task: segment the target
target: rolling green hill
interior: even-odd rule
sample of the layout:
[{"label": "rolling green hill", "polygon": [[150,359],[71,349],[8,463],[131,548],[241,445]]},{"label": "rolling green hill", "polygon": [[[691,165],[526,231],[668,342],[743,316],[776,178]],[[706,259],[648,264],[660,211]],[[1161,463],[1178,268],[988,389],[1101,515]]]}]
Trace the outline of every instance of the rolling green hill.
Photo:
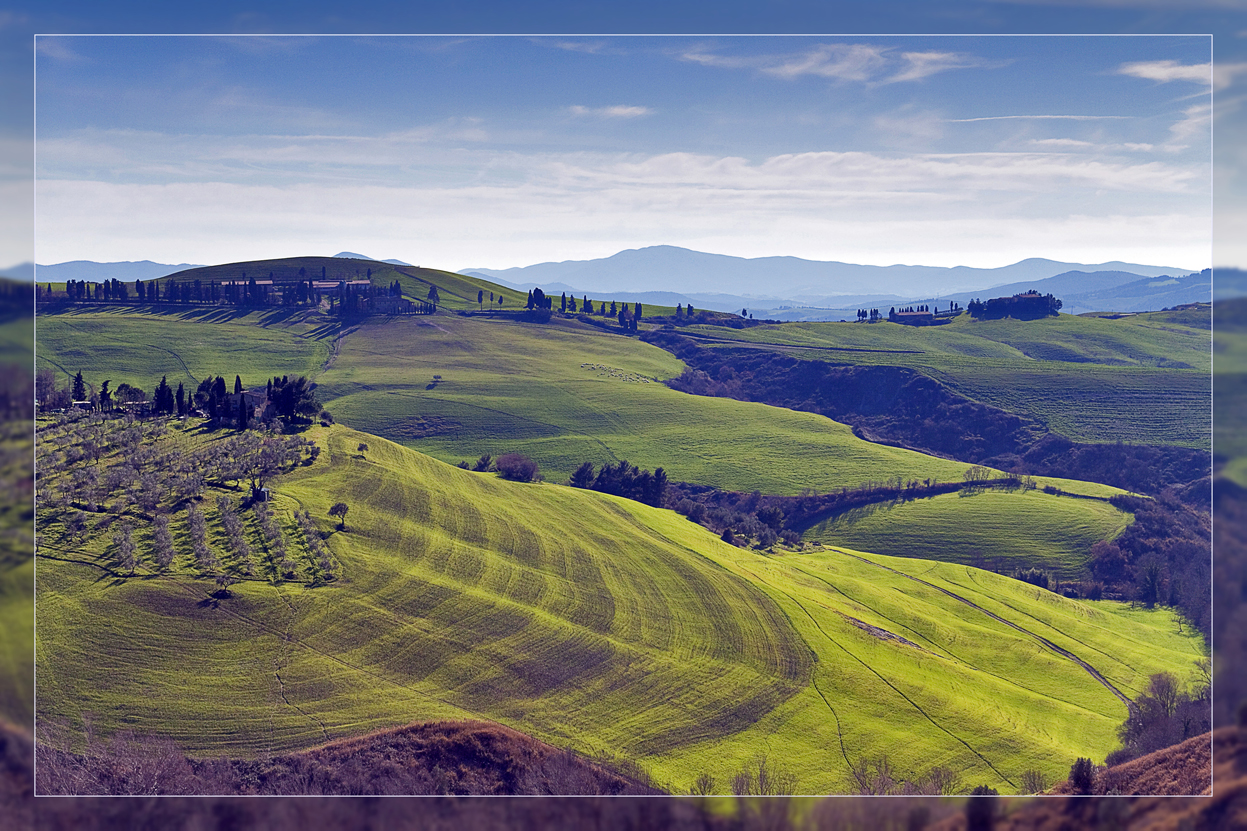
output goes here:
[{"label": "rolling green hill", "polygon": [[[296,565],[286,579],[262,567],[270,552],[252,511],[240,514],[261,567],[248,579],[226,545],[214,487],[202,506],[212,547],[226,572],[242,579],[224,597],[198,567],[181,530],[171,569],[155,568],[149,527],[131,507],[117,507],[135,523],[139,562],[132,576],[117,564],[117,513],[89,514],[79,540],[65,523],[73,511],[48,502],[40,517],[38,715],[79,728],[85,713],[104,734],[123,727],[170,736],[194,755],[256,755],[305,747],[378,728],[441,717],[495,719],[554,744],[617,754],[650,766],[657,778],[683,790],[704,771],[725,787],[732,773],[766,751],[809,792],[846,790],[849,762],[886,754],[904,777],[941,765],[960,772],[965,782],[1016,791],[1021,772],[1033,767],[1056,779],[1077,755],[1104,757],[1127,710],[1119,695],[1138,695],[1150,673],[1168,669],[1187,679],[1202,648],[1197,636],[1181,635],[1170,613],[1072,601],[975,568],[841,550],[768,554],[735,548],[674,513],[609,496],[550,484],[523,484],[463,471],[374,436],[335,426],[308,431],[326,451],[279,482],[272,507]],[[186,453],[224,439],[195,427],[144,426],[139,448]],[[334,579],[325,583],[292,518],[307,509],[332,553]],[[99,477],[135,452],[117,449],[125,425],[111,425]],[[72,426],[46,430],[40,452],[59,453],[73,446]],[[56,462],[52,492],[75,480],[74,465]],[[336,500],[350,506],[343,531],[326,514]],[[175,529],[185,528],[186,510],[170,505]],[[122,498],[123,489],[96,498],[107,508]]]},{"label": "rolling green hill", "polygon": [[1147,313],[1116,319],[1064,315],[1039,321],[973,321],[966,313],[944,326],[914,327],[897,324],[809,323],[761,326],[738,330],[709,326],[690,326],[679,331],[721,344],[750,344],[789,352],[797,357],[852,364],[901,366],[921,371],[966,397],[1035,419],[1052,430],[1077,441],[1176,445],[1207,449],[1211,438],[1208,419],[1193,418],[1192,413],[1209,413],[1211,348],[1208,311],[1202,309]]},{"label": "rolling green hill", "polygon": [[[364,321],[335,342],[339,330],[310,313],[240,313],[228,310],[155,313],[109,308],[41,316],[40,361],[72,371],[81,366],[87,382],[139,383],[150,390],[162,375],[192,384],[209,374],[241,372],[245,384],[259,383],[274,374],[309,372],[319,380],[318,395],[339,420],[452,463],[508,452],[524,452],[538,461],[547,480],[562,482],[585,460],[599,466],[623,459],[646,468],[664,467],[669,478],[743,491],[796,494],[808,487],[820,493],[893,478],[959,481],[967,465],[862,441],[845,426],[816,415],[739,401],[686,395],[668,388],[658,380],[678,374],[684,366],[668,352],[568,320],[542,325],[495,319],[441,315]],[[1058,509],[1044,527],[1079,529],[1070,535],[1058,532],[1050,547],[1031,547],[1031,564],[1070,574],[1098,538],[1113,536],[1124,516],[1097,502],[1036,497],[1019,502],[1020,493],[994,493],[979,501],[956,498],[934,500],[920,519],[946,528],[1007,527],[1040,504]],[[991,540],[972,536],[935,550],[927,547],[920,556],[976,562]],[[1089,483],[1050,480],[1065,490],[1102,497],[1117,490]],[[872,550],[903,554],[906,549],[884,542]],[[1000,555],[1011,561],[1028,550],[1021,544]],[[817,530],[814,538],[854,543],[859,537],[827,537]],[[328,358],[329,370],[313,373]]]},{"label": "rolling green hill", "polygon": [[[438,307],[453,311],[487,311],[518,312],[526,307],[527,293],[479,278],[442,270],[418,266],[402,266],[376,261],[331,257],[294,257],[280,259],[243,262],[200,267],[179,272],[163,279],[181,282],[198,280],[202,282],[236,280],[247,278],[286,280],[312,279],[345,280],[371,279],[374,285],[387,286],[396,280],[401,284],[405,296],[419,300],[428,300],[431,287],[436,286],[438,291]],[[650,316],[675,314],[675,307],[648,306]],[[600,304],[602,300],[612,300],[608,295],[589,298]],[[477,297],[481,291],[484,295],[479,303]],[[560,299],[556,296],[554,302],[557,308]]]},{"label": "rolling green hill", "polygon": [[963,492],[910,501],[878,504],[842,513],[802,530],[805,540],[900,556],[976,565],[1003,573],[1042,567],[1061,579],[1082,578],[1094,542],[1116,538],[1132,518],[1107,503],[1045,494],[1042,490]]},{"label": "rolling green hill", "polygon": [[173,386],[181,382],[193,389],[201,379],[218,374],[240,375],[247,386],[261,384],[275,375],[314,375],[328,358],[340,328],[307,311],[276,310],[265,312],[217,307],[197,309],[112,306],[108,307],[82,307],[39,316],[36,367],[56,369],[61,384],[81,370],[85,381],[96,386],[111,379],[114,390],[122,381],[151,391],[164,375]]}]

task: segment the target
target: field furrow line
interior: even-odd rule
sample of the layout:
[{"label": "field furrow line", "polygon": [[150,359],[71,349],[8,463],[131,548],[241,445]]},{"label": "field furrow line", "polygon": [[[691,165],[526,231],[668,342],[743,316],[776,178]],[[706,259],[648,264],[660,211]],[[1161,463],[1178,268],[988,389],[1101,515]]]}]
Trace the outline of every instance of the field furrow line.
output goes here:
[{"label": "field furrow line", "polygon": [[802,610],[824,637],[878,678],[938,729],[962,745],[984,763],[1003,780],[1012,785],[1017,785],[993,765],[992,762],[963,739],[942,725],[913,700],[869,664],[853,653],[829,635],[804,605],[791,594],[784,590],[772,586],[755,573],[744,570],[760,584],[768,586],[785,595]]},{"label": "field furrow line", "polygon": [[969,600],[955,593],[929,582],[841,550],[845,555],[925,585],[973,608],[985,615],[1033,638],[1054,652],[1078,664],[1129,708],[1133,708],[1133,702],[1097,670],[1088,663],[1071,652],[1043,637],[983,608]]}]

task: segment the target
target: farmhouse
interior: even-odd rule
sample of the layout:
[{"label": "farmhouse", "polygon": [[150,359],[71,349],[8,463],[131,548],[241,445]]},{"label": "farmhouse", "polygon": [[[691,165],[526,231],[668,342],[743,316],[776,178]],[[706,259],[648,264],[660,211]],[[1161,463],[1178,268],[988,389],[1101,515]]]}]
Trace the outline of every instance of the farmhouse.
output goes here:
[{"label": "farmhouse", "polygon": [[934,322],[934,316],[932,312],[928,311],[900,311],[889,316],[889,320],[899,323],[910,325],[921,325]]}]

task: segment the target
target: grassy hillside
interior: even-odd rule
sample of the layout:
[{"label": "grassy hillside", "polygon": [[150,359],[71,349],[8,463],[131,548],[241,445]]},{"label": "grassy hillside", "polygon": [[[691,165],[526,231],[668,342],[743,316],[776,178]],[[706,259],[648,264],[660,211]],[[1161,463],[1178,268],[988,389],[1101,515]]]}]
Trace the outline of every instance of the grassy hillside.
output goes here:
[{"label": "grassy hillside", "polygon": [[[124,726],[171,736],[192,754],[251,755],[289,750],[416,720],[474,717],[494,719],[555,744],[616,754],[649,765],[658,779],[685,789],[702,771],[714,775],[722,792],[733,772],[766,751],[809,792],[845,790],[850,761],[887,754],[906,777],[944,764],[966,780],[1014,791],[1022,771],[1035,766],[1054,779],[1080,754],[1103,758],[1126,711],[1120,698],[1059,649],[1075,653],[1127,696],[1139,693],[1149,673],[1169,669],[1187,678],[1201,647],[1167,614],[1076,602],[973,568],[839,550],[766,554],[738,549],[671,512],[604,495],[548,484],[522,484],[460,470],[371,435],[336,427],[309,432],[326,451],[279,483],[273,508],[297,565],[285,579],[262,566],[270,551],[251,511],[241,515],[261,567],[222,597],[197,565],[181,530],[172,567],[163,573],[153,564],[151,531],[130,506],[140,558],[132,577],[117,564],[116,513],[91,514],[79,540],[65,524],[72,509],[48,507],[41,513],[39,715],[79,728],[84,713],[105,733]],[[291,514],[308,509],[332,553],[334,580],[319,579]],[[158,436],[148,426],[140,446],[187,451],[223,440],[218,435],[180,427]],[[203,507],[210,545],[227,573],[246,577],[227,547],[212,487]],[[351,507],[343,531],[327,520],[329,506],[340,499]],[[128,455],[111,449],[100,463],[105,474]],[[174,529],[185,527],[185,509],[169,505]],[[115,505],[120,493],[97,497],[102,506]],[[53,490],[74,479],[65,466]]]},{"label": "grassy hillside", "polygon": [[548,479],[562,482],[585,460],[598,465],[624,459],[647,468],[663,467],[671,478],[738,490],[794,494],[807,487],[823,491],[889,477],[960,479],[966,465],[860,441],[847,427],[815,415],[731,400],[691,396],[667,388],[660,379],[678,374],[683,366],[671,354],[629,338],[607,335],[575,321],[537,325],[466,318],[436,317],[364,324],[343,343],[340,355],[319,381],[335,416],[361,430],[385,436],[450,462],[513,451],[533,456]]},{"label": "grassy hillside", "polygon": [[896,324],[806,323],[735,330],[708,326],[688,327],[680,331],[726,343],[742,342],[781,349],[799,357],[854,364],[904,366],[923,372],[970,398],[1033,418],[1057,432],[1079,441],[1180,445],[1207,449],[1210,439],[1208,421],[1191,415],[1209,412],[1211,347],[1206,309],[1186,311],[1146,313],[1116,320],[1065,315],[1038,321],[974,321],[964,314],[946,326],[913,327]]},{"label": "grassy hillside", "polygon": [[0,634],[0,720],[27,726],[33,717],[33,581],[34,571],[32,525],[33,497],[31,485],[31,458],[33,447],[27,421],[0,422]]},{"label": "grassy hillside", "polygon": [[59,372],[62,382],[81,370],[86,382],[98,386],[103,380],[112,380],[114,389],[123,381],[150,391],[163,375],[174,387],[179,381],[193,388],[206,376],[228,373],[241,376],[245,385],[261,384],[275,375],[314,375],[326,361],[339,328],[317,315],[280,309],[266,312],[217,307],[199,309],[113,306],[109,307],[82,307],[38,316],[37,368],[51,367]]},{"label": "grassy hillside", "polygon": [[120,306],[39,316],[39,365],[57,368],[64,380],[81,369],[87,382],[124,381],[150,390],[163,376],[192,385],[212,373],[240,374],[245,384],[260,383],[275,374],[308,374],[319,381],[318,396],[340,420],[451,462],[510,451],[523,452],[538,460],[547,479],[563,481],[585,460],[598,465],[624,459],[648,468],[665,467],[670,477],[736,489],[793,494],[805,487],[827,490],[890,477],[960,479],[966,465],[860,441],[846,427],[814,415],[741,402],[690,396],[668,389],[659,380],[681,372],[681,362],[660,349],[572,321],[530,324],[507,320],[444,315],[370,320],[347,329],[340,342],[338,324],[314,312],[245,312],[223,308],[165,311]]},{"label": "grassy hillside", "polygon": [[1243,430],[1243,414],[1247,412],[1247,299],[1217,301],[1216,308],[1214,365],[1215,401],[1214,426],[1215,430],[1214,447],[1218,463],[1224,465],[1223,473],[1239,484],[1247,487],[1247,430]]},{"label": "grassy hillside", "polygon": [[1064,579],[1081,578],[1093,543],[1114,538],[1123,531],[1132,517],[1107,503],[1046,494],[1042,490],[963,492],[909,501],[874,505],[840,514],[804,529],[805,540],[900,556],[977,565],[1008,573],[1016,569],[1043,568]]},{"label": "grassy hillside", "polygon": [[[504,312],[515,312],[524,309],[527,299],[527,292],[517,290],[480,278],[422,266],[400,266],[381,262],[346,258],[324,257],[296,257],[271,260],[252,261],[200,267],[179,272],[164,279],[179,281],[222,281],[248,278],[284,280],[311,279],[347,280],[370,279],[375,285],[388,286],[396,280],[401,284],[404,296],[427,301],[431,287],[437,286],[439,307],[453,311],[500,310]],[[675,314],[674,307],[647,307],[650,315]],[[596,296],[589,299],[596,301],[611,300],[610,296]],[[556,311],[560,299],[556,296],[554,300]],[[478,303],[478,292],[483,292],[482,301]],[[64,288],[53,283],[54,288]]]}]

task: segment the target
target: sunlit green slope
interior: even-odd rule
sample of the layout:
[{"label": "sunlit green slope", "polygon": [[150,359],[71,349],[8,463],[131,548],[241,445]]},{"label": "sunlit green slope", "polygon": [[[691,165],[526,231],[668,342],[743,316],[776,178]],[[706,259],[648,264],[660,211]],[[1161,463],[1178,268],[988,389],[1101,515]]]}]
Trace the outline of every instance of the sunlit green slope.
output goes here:
[{"label": "sunlit green slope", "polygon": [[[40,515],[38,714],[79,728],[85,715],[104,733],[124,727],[170,735],[192,753],[255,755],[412,721],[469,715],[500,720],[543,739],[587,751],[604,750],[647,764],[659,779],[684,789],[703,771],[723,782],[758,753],[771,752],[808,792],[845,791],[850,761],[886,754],[906,776],[946,764],[967,780],[1013,791],[1026,768],[1061,775],[1077,755],[1103,758],[1127,709],[1117,694],[1137,695],[1150,673],[1168,669],[1188,677],[1199,639],[1180,635],[1168,612],[1119,612],[1112,605],[1079,603],[973,568],[842,551],[769,555],[733,547],[678,515],[617,498],[551,484],[521,484],[463,471],[373,436],[338,427],[311,431],[326,451],[278,484],[274,508],[300,556],[293,510],[311,510],[339,565],[336,580],[325,585],[245,579],[225,598],[211,598],[218,585],[200,576],[183,534],[172,570],[155,570],[149,529],[136,518],[140,563],[132,577],[117,566],[112,514],[93,515],[80,541],[64,525],[68,510],[47,508]],[[225,546],[214,498],[203,505],[213,545],[227,572],[238,570]],[[212,435],[176,430],[144,442],[205,442]],[[350,506],[344,531],[326,515],[337,500]],[[263,558],[266,544],[247,513],[253,549]],[[170,524],[184,528],[184,510]]]}]

